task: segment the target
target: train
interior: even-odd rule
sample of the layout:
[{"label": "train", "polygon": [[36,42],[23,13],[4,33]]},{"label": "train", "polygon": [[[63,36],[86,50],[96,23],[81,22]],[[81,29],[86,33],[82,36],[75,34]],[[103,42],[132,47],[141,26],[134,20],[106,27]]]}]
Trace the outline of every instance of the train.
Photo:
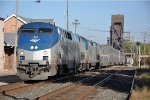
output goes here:
[{"label": "train", "polygon": [[75,74],[78,72],[86,71],[94,69],[98,69],[102,67],[116,65],[121,65],[125,64],[125,57],[124,53],[119,51],[108,45],[101,45],[97,43],[94,41],[84,38],[84,37],[74,33],[70,31],[66,31],[66,30],[55,25],[49,24],[51,23],[37,22],[33,22],[35,23],[30,23],[22,25],[19,30],[18,33],[17,54],[17,75],[23,80],[45,80],[52,76],[57,76],[59,77],[64,75]]}]

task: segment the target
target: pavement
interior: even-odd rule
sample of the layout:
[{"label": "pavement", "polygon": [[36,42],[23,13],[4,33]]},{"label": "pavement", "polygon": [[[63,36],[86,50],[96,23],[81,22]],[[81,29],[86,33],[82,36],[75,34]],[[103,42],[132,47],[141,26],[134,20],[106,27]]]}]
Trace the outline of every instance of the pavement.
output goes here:
[{"label": "pavement", "polygon": [[12,70],[9,70],[0,68],[0,86],[5,85],[12,83],[18,82],[22,80],[16,75],[16,71]]}]

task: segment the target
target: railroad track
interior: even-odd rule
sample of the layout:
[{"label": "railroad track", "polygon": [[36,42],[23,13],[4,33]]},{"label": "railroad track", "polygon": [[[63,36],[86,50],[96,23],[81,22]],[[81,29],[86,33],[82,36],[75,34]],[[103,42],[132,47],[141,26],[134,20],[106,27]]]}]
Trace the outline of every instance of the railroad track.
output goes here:
[{"label": "railroad track", "polygon": [[16,95],[25,91],[37,88],[46,84],[44,84],[45,82],[36,83],[32,84],[27,84],[23,82],[18,82],[16,83],[15,83],[3,86],[0,87],[0,92],[1,96],[0,94],[0,99],[4,97],[4,96],[13,97],[15,96],[13,95]]},{"label": "railroad track", "polygon": [[0,92],[1,92],[13,89],[21,87],[28,85],[23,82],[16,82],[18,83],[13,83],[8,85],[0,86]]},{"label": "railroad track", "polygon": [[[57,82],[61,82],[62,80],[62,82],[70,78],[70,80],[73,76],[74,78],[74,75],[70,76],[68,76],[57,79],[54,79],[50,81],[46,80],[48,81],[44,81],[32,84],[27,84],[23,82],[19,82],[10,84],[8,85],[0,86],[0,100],[3,99],[4,95],[5,97],[9,97],[18,99],[20,98],[16,98],[16,95],[20,94],[26,91],[30,91],[41,87],[46,87],[48,85],[53,85]],[[63,84],[63,83],[59,85],[58,88],[62,86]]]},{"label": "railroad track", "polygon": [[[113,76],[116,76],[120,74],[124,69],[121,68],[121,72],[118,67],[117,70],[116,70],[112,68],[112,71],[108,72],[107,71],[103,73],[99,72],[89,72],[85,73],[86,77],[81,78],[82,75],[79,75],[79,77],[74,76],[69,76],[51,81],[44,81],[32,84],[27,84],[23,82],[14,83],[9,85],[3,86],[0,87],[0,100],[5,98],[6,97],[7,97],[18,99],[22,99],[20,98],[26,99],[47,100],[51,99],[60,100],[71,100],[69,99],[78,100],[87,100],[92,98],[92,95],[95,95],[97,92],[97,88],[98,88],[106,82],[110,80]],[[39,94],[34,93],[34,97],[30,98],[29,99],[30,95],[28,95],[38,91],[36,90],[41,91],[44,93]],[[41,87],[46,87],[41,90],[40,89]],[[56,87],[54,89],[50,88],[52,87]],[[24,95],[22,97],[18,95]],[[46,91],[44,90],[46,89],[49,91]],[[26,93],[24,92],[27,92],[25,96],[24,94]],[[70,83],[66,83],[70,81]],[[52,86],[49,88],[47,87]],[[43,89],[44,91],[46,92],[43,92]],[[125,74],[124,76],[126,76]],[[76,79],[74,78],[76,77]],[[11,98],[10,100],[12,100]],[[56,85],[57,84],[59,85]],[[32,90],[32,93],[31,92]]]},{"label": "railroad track", "polygon": [[[59,99],[64,100],[85,100],[89,99],[87,98],[90,94],[91,95],[96,92],[96,87],[102,84],[108,80],[114,75],[120,72],[121,71],[116,71],[115,73],[108,75],[107,74],[102,77],[100,75],[96,76],[96,75],[94,76],[83,80],[67,86],[59,89],[50,93],[37,98],[37,100],[61,100]],[[88,84],[89,82],[93,82],[92,83]]]},{"label": "railroad track", "polygon": [[28,90],[29,91],[36,88],[43,86],[45,86],[53,82],[58,81],[69,78],[69,77],[73,77],[71,76],[67,77],[66,77],[53,80],[50,82],[46,81],[30,84],[32,83],[28,84],[23,82],[24,81],[20,82],[14,83],[6,85],[0,86],[0,100],[4,97],[2,96],[13,96]]},{"label": "railroad track", "polygon": [[120,72],[112,76],[112,78],[107,81],[103,84],[100,85],[100,87],[97,87],[97,93],[95,96],[94,94],[92,100],[113,100],[111,99],[116,100],[128,100],[128,98],[127,98],[129,94],[130,94],[134,83],[133,83],[135,71],[136,70],[131,68],[129,69],[123,70]]},{"label": "railroad track", "polygon": [[135,69],[134,75],[132,79],[132,83],[129,94],[128,93],[127,100],[130,100],[130,98],[132,94],[134,86],[135,79],[137,72]]}]

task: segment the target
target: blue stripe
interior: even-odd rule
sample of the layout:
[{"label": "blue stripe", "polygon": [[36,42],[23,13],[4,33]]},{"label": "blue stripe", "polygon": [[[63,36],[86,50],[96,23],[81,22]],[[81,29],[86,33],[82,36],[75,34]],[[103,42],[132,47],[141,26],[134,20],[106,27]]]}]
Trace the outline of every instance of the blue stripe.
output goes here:
[{"label": "blue stripe", "polygon": [[[57,30],[56,27],[50,24],[46,23],[29,23],[31,24],[26,24],[21,27],[22,28],[36,28],[34,29],[38,30],[38,28],[52,28],[54,29],[53,33],[47,34],[39,34],[37,30],[34,34],[28,33],[30,34],[24,33],[20,33],[18,39],[18,48],[21,49],[32,51],[36,51],[46,49],[51,48],[58,42],[58,38],[59,36],[56,30]],[[31,49],[31,46],[35,46],[33,47],[37,46],[38,48]]]}]

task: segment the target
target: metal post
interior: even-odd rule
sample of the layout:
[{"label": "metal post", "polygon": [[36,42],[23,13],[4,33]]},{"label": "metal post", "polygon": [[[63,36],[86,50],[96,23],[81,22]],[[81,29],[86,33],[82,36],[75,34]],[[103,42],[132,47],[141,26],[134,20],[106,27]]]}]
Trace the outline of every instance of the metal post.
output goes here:
[{"label": "metal post", "polygon": [[68,4],[68,0],[67,1],[67,31],[69,31],[69,15]]},{"label": "metal post", "polygon": [[141,54],[140,51],[141,53],[140,46],[139,44],[138,48],[139,46],[139,67],[141,70],[141,64],[140,63],[141,59],[140,58]]},{"label": "metal post", "polygon": [[17,37],[18,25],[18,2],[20,1],[16,0],[16,29],[15,40],[14,53],[14,69],[16,72],[16,55],[17,57],[16,53],[17,43]]},{"label": "metal post", "polygon": [[138,57],[139,55],[138,59],[138,63],[139,61],[138,65],[141,70],[141,64],[140,63],[141,59],[140,58],[141,54],[140,45],[141,43],[140,42],[136,42],[136,43],[138,47]]},{"label": "metal post", "polygon": [[[145,53],[145,48],[146,36],[146,31],[144,34],[144,51],[143,55],[147,55]],[[144,67],[145,65],[145,56],[144,58]]]},{"label": "metal post", "polygon": [[4,26],[4,23],[1,19],[0,21],[0,49],[1,47],[0,54],[0,70],[3,69],[4,69],[4,34],[3,30]]}]

